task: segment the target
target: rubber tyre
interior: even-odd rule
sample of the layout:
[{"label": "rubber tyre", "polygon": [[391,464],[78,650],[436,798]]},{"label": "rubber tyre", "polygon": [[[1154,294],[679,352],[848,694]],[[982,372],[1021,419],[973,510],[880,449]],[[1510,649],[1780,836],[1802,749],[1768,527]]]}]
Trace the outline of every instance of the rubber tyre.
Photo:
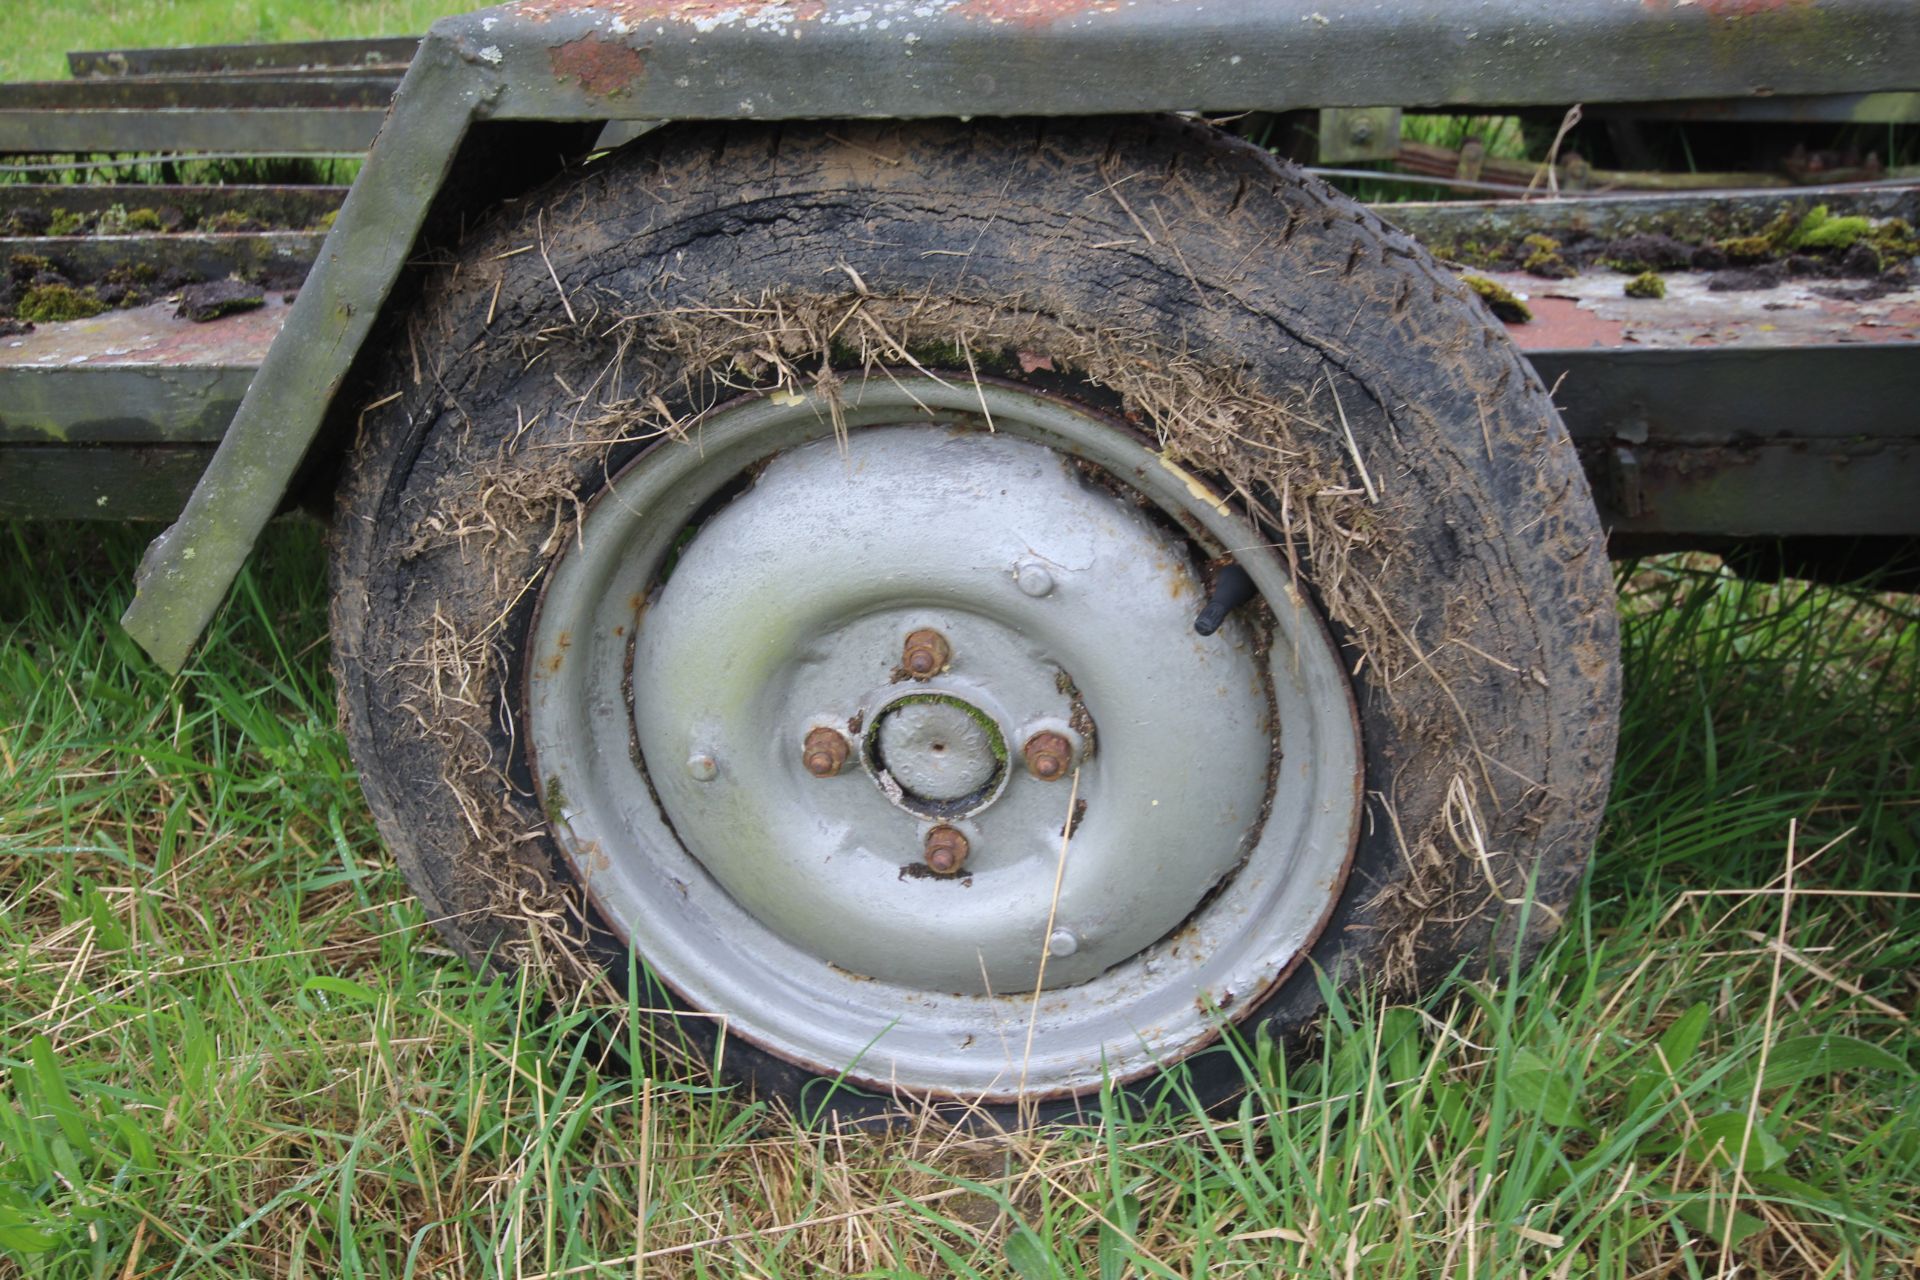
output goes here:
[{"label": "rubber tyre", "polygon": [[[1409,994],[1429,989],[1453,971],[1526,960],[1550,933],[1575,890],[1607,796],[1618,714],[1617,643],[1611,577],[1588,488],[1547,392],[1476,299],[1414,243],[1358,205],[1248,144],[1187,120],[670,126],[497,214],[458,247],[458,265],[436,271],[351,403],[370,404],[344,478],[332,552],[334,654],[349,741],[378,827],[440,930],[474,962],[523,963],[527,918],[549,920],[582,974],[628,966],[573,890],[515,736],[529,611],[575,508],[644,445],[630,441],[596,457],[559,447],[579,434],[578,401],[612,359],[609,317],[802,292],[968,299],[1079,327],[1139,333],[1280,399],[1325,380],[1340,389],[1344,434],[1323,441],[1326,465],[1381,489],[1378,526],[1335,585],[1310,547],[1299,547],[1301,577],[1351,653],[1366,763],[1366,811],[1347,882],[1310,958],[1242,1017],[1296,1043],[1323,1008],[1316,971]],[[728,1075],[811,1113],[821,1096],[818,1079],[736,1037],[723,1054]],[[715,380],[667,354],[627,353],[624,395],[689,410]],[[1228,1054],[1206,1051],[1185,1064],[1192,1087],[1209,1102],[1229,1097],[1242,1078]],[[1036,370],[1008,374],[1141,418],[1113,389]],[[897,1100],[840,1093],[839,1113],[888,1111]],[[713,1020],[694,1016],[678,1030],[710,1046]]]}]

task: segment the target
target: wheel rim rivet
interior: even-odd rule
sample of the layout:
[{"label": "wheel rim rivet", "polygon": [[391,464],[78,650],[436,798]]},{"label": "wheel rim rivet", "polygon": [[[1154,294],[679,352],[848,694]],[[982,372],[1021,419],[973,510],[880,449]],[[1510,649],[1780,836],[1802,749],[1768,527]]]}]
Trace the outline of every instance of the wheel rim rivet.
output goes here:
[{"label": "wheel rim rivet", "polygon": [[1054,781],[1064,777],[1072,763],[1072,745],[1064,735],[1051,731],[1042,731],[1029,738],[1023,749],[1023,757],[1030,773],[1040,781]]},{"label": "wheel rim rivet", "polygon": [[1020,591],[1028,596],[1037,598],[1047,596],[1053,591],[1055,584],[1053,577],[1045,566],[1035,560],[1024,560],[1015,567],[1015,582]]},{"label": "wheel rim rivet", "polygon": [[951,649],[947,640],[939,632],[929,628],[922,628],[908,634],[903,647],[902,666],[907,674],[915,680],[925,680],[937,674],[948,666],[951,659]]},{"label": "wheel rim rivet", "polygon": [[685,766],[690,777],[699,782],[711,781],[717,774],[717,761],[712,755],[705,753],[690,754]]},{"label": "wheel rim rivet", "polygon": [[955,828],[943,825],[932,828],[927,835],[924,848],[924,855],[927,866],[938,875],[952,875],[959,871],[969,854],[969,843],[964,834]]},{"label": "wheel rim rivet", "polygon": [[842,770],[849,756],[849,748],[845,737],[831,727],[822,726],[811,729],[803,742],[803,765],[812,776],[823,779],[834,777]]},{"label": "wheel rim rivet", "polygon": [[1070,956],[1077,951],[1079,943],[1077,936],[1068,929],[1060,928],[1054,930],[1049,937],[1047,950],[1050,955],[1056,957]]}]

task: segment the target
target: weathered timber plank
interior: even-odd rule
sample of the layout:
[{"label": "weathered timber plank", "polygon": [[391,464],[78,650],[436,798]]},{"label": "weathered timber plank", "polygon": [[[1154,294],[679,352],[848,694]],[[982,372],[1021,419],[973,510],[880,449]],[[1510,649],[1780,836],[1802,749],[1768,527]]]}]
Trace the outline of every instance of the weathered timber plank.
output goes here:
[{"label": "weathered timber plank", "polygon": [[83,284],[98,281],[117,268],[142,270],[161,280],[181,272],[200,279],[219,279],[231,275],[268,279],[283,288],[296,285],[311,266],[325,235],[319,231],[184,233],[107,236],[0,238],[0,263],[11,261],[16,254],[31,254],[47,258],[68,277]]},{"label": "weathered timber plank", "polygon": [[92,446],[0,447],[0,519],[80,519],[166,521],[176,517],[214,450],[208,445]]},{"label": "weathered timber plank", "polygon": [[1554,199],[1397,203],[1371,206],[1381,218],[1440,250],[1471,241],[1494,245],[1513,242],[1529,234],[1565,235],[1575,233],[1610,239],[1626,235],[1660,233],[1691,242],[1757,233],[1785,211],[1799,216],[1824,204],[1831,215],[1920,220],[1920,184],[1895,187],[1842,186],[1780,190],[1582,196]]},{"label": "weathered timber plank", "polygon": [[404,67],[418,49],[419,36],[291,42],[75,51],[66,54],[70,72],[75,77],[128,76],[217,72],[248,72],[321,68]]},{"label": "weathered timber plank", "polygon": [[383,108],[333,108],[329,109],[184,109],[69,111],[0,108],[0,154],[97,154],[163,152],[205,152],[279,155],[352,153],[367,150],[385,117]]},{"label": "weathered timber plank", "polygon": [[0,446],[27,443],[109,444],[176,443],[218,444],[255,370],[250,367],[182,366],[80,366],[72,368],[0,367]]},{"label": "weathered timber plank", "polygon": [[399,80],[391,74],[348,74],[319,76],[174,77],[74,80],[0,83],[0,109],[63,112],[184,109],[209,110],[385,108]]},{"label": "weathered timber plank", "polygon": [[348,189],[342,186],[237,184],[231,185],[70,183],[0,184],[0,223],[16,212],[49,215],[59,211],[94,216],[117,207],[123,210],[151,209],[177,211],[187,228],[220,214],[238,213],[258,221],[267,227],[307,228],[339,207]]}]

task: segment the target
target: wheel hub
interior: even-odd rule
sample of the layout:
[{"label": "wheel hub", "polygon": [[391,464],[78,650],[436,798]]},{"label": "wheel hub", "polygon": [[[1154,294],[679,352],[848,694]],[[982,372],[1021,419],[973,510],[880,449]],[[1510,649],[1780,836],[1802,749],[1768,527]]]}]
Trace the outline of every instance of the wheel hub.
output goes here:
[{"label": "wheel hub", "polygon": [[[1113,423],[1035,392],[961,377],[954,383],[910,376],[848,382],[832,407],[815,397],[748,398],[703,420],[697,449],[668,442],[641,456],[600,493],[542,589],[526,662],[528,757],[559,842],[598,911],[691,1006],[724,1015],[731,1030],[816,1071],[875,1084],[978,1097],[1080,1090],[1179,1058],[1215,1033],[1220,1010],[1246,1008],[1301,955],[1336,897],[1357,825],[1359,758],[1353,706],[1337,651],[1258,535]],[[1263,598],[1203,637],[1193,627],[1211,584],[1206,562],[1230,547]]]},{"label": "wheel hub", "polygon": [[909,808],[938,817],[944,805],[985,794],[1004,768],[1006,753],[1003,736],[986,713],[956,698],[940,695],[917,695],[896,701],[879,715],[873,764],[877,772],[897,784],[900,801]]},{"label": "wheel hub", "polygon": [[[1266,796],[1273,741],[1267,688],[1244,629],[1217,643],[1191,633],[1203,586],[1183,539],[1088,479],[1061,454],[1029,441],[931,426],[885,426],[788,450],[768,463],[752,487],[703,523],[648,609],[636,642],[632,699],[639,746],[648,760],[710,754],[721,763],[715,780],[655,775],[660,801],[691,854],[755,917],[806,953],[853,973],[930,991],[985,995],[1033,988],[1052,913],[1077,936],[1075,953],[1050,965],[1055,985],[1087,980],[1172,931],[1247,852]],[[1073,854],[1052,897],[1070,791],[1009,765],[1010,745],[1046,732],[1081,741],[1092,726],[1102,748],[1084,760]],[[865,769],[822,780],[806,770],[795,747],[821,724],[859,725]],[[932,824],[953,824],[969,846],[959,880],[926,876],[923,847]],[[1020,588],[1018,566],[1037,555],[1053,566],[1054,590],[1038,598]],[[788,537],[807,515],[808,538]]]}]

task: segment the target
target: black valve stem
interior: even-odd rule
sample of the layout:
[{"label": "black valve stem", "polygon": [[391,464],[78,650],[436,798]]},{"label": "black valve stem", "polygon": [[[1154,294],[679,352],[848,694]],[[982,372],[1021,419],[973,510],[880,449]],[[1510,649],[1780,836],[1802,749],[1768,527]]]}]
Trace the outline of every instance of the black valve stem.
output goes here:
[{"label": "black valve stem", "polygon": [[1199,635],[1206,636],[1214,634],[1232,611],[1252,598],[1256,593],[1256,587],[1248,572],[1237,564],[1228,564],[1219,571],[1211,597],[1195,621],[1194,629]]}]

